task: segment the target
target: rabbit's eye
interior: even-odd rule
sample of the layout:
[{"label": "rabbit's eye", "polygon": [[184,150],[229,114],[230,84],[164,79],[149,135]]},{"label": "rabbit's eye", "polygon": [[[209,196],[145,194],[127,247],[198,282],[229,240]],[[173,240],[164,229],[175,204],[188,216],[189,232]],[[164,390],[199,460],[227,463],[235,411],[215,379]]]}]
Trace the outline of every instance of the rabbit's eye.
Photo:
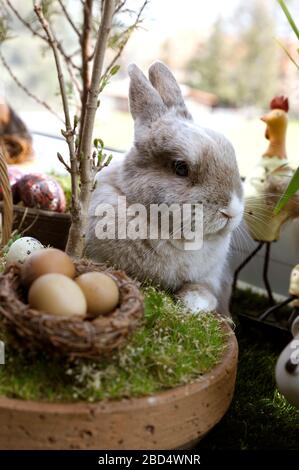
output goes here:
[{"label": "rabbit's eye", "polygon": [[173,166],[174,168],[175,174],[182,177],[187,177],[189,172],[188,166],[184,161],[178,160],[176,161],[175,161]]}]

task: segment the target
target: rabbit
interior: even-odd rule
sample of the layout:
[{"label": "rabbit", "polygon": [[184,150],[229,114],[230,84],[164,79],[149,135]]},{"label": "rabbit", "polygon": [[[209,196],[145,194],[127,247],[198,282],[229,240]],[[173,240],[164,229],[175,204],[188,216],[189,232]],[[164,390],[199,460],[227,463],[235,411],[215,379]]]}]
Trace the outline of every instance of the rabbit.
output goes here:
[{"label": "rabbit", "polygon": [[[175,294],[191,313],[216,310],[223,315],[229,315],[230,279],[228,274],[227,261],[232,233],[238,226],[242,218],[244,205],[242,185],[233,148],[230,142],[221,134],[195,125],[183,99],[181,91],[172,73],[162,62],[156,61],[149,69],[149,80],[135,64],[131,64],[128,69],[130,79],[129,98],[130,109],[134,122],[134,144],[121,163],[112,163],[97,175],[95,187],[91,199],[86,237],[85,255],[95,261],[108,263],[126,271],[129,275],[142,282],[148,280]],[[119,196],[126,197],[127,206],[136,203],[143,204],[148,210],[143,222],[147,223],[148,211],[150,204],[176,204],[197,203],[203,205],[203,245],[200,249],[184,250],[185,240],[139,239],[98,239],[96,235],[97,227],[97,207],[102,204],[109,204],[116,207]],[[106,214],[107,227],[115,221]]]}]

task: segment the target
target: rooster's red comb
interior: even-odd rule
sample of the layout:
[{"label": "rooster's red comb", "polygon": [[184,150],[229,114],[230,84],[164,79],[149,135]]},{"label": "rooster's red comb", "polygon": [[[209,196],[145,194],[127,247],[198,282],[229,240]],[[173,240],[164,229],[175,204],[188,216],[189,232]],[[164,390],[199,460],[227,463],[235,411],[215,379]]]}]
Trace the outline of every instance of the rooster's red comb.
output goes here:
[{"label": "rooster's red comb", "polygon": [[285,111],[286,112],[290,111],[289,110],[289,102],[287,97],[283,96],[278,96],[274,98],[273,98],[270,104],[270,109],[280,109]]}]

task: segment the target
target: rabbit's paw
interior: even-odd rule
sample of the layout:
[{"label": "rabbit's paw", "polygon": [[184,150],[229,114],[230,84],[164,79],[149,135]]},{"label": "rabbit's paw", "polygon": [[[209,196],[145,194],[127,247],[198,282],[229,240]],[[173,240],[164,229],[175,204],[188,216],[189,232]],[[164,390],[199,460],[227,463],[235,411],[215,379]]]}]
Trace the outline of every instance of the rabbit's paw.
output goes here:
[{"label": "rabbit's paw", "polygon": [[210,312],[215,310],[217,305],[217,300],[215,296],[206,288],[201,286],[191,285],[189,286],[184,286],[177,294],[177,296],[183,303],[191,313],[196,313],[198,314],[202,312]]}]

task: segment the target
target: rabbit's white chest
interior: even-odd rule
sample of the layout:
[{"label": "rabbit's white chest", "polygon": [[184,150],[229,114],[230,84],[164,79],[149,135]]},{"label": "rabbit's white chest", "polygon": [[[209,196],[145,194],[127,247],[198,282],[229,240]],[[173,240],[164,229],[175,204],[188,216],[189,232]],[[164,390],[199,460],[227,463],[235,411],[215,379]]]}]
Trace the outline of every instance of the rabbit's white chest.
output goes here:
[{"label": "rabbit's white chest", "polygon": [[[196,283],[203,283],[212,284],[217,291],[220,286],[221,274],[222,274],[229,247],[230,239],[230,235],[220,240],[204,242],[203,247],[197,251],[181,251],[169,243],[163,246],[163,256],[161,255],[161,261],[160,272],[163,272],[165,278],[160,282],[172,289],[177,289],[183,284],[187,282]],[[167,258],[167,265],[162,265],[165,261]]]}]

